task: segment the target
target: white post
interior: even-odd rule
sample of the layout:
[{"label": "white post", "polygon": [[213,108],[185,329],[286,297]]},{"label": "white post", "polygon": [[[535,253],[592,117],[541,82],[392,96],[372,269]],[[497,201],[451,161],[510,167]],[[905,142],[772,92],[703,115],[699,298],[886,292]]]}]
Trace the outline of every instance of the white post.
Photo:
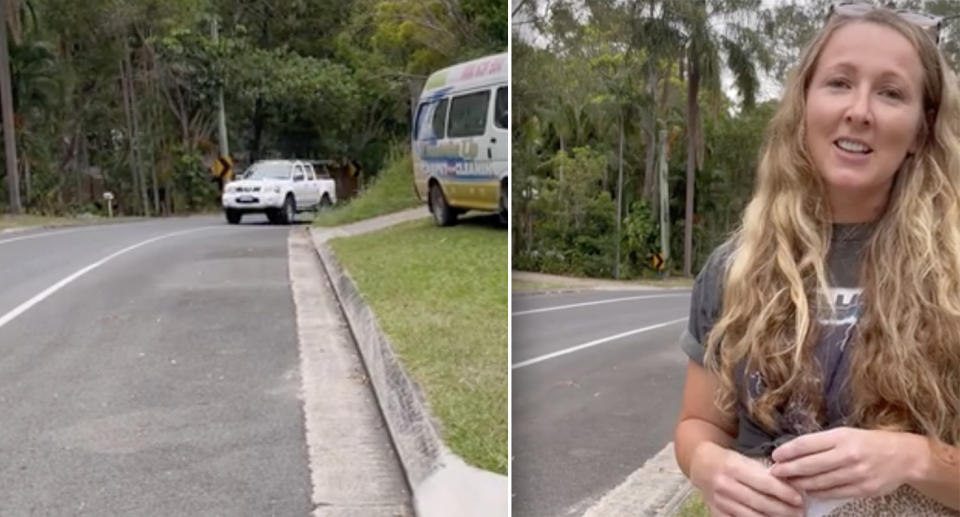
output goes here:
[{"label": "white post", "polygon": [[659,153],[659,178],[658,178],[660,198],[660,208],[661,250],[665,267],[663,275],[665,278],[669,273],[670,224],[669,216],[668,180],[667,151],[667,131],[663,129],[659,131],[660,146]]},{"label": "white post", "polygon": [[[228,138],[226,124],[223,89],[222,86],[218,89],[218,122],[219,144],[219,157],[229,157]],[[212,20],[212,39],[214,44],[219,44],[218,23],[216,16]],[[225,181],[231,179],[228,177],[226,178],[221,178],[221,190]]]},{"label": "white post", "polygon": [[103,193],[103,198],[107,204],[108,214],[108,218],[112,218],[112,201],[114,198],[113,193],[108,191]]}]

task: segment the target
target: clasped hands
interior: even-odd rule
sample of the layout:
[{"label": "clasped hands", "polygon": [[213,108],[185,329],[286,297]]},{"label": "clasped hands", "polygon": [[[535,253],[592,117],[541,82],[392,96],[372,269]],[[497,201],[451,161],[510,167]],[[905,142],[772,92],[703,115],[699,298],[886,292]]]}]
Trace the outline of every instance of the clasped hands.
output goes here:
[{"label": "clasped hands", "polygon": [[908,481],[922,437],[898,432],[841,427],[798,437],[778,447],[772,454],[774,465],[767,467],[738,453],[710,443],[698,450],[697,458],[691,466],[691,480],[703,493],[714,517],[748,517],[803,516],[804,496],[819,499],[863,498],[888,494]]}]

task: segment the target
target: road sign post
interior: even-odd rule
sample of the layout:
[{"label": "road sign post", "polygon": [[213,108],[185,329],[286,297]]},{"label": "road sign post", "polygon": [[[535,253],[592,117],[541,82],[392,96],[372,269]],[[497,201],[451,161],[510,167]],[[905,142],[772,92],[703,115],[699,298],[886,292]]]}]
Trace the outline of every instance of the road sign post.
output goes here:
[{"label": "road sign post", "polygon": [[221,156],[214,161],[211,168],[212,175],[217,179],[222,191],[223,185],[233,179],[234,175],[232,159],[228,156]]},{"label": "road sign post", "polygon": [[107,191],[103,193],[103,199],[106,201],[108,213],[108,218],[112,218],[112,200],[115,198],[112,192]]},{"label": "road sign post", "polygon": [[659,272],[662,277],[665,267],[665,259],[663,253],[657,253],[653,254],[652,261],[652,267]]}]

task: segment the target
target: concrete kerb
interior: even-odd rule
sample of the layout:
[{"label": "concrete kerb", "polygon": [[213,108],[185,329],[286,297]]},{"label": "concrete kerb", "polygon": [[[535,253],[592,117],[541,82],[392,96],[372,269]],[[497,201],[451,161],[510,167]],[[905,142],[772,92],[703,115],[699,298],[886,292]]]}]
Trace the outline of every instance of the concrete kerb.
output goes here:
[{"label": "concrete kerb", "polygon": [[446,447],[433,424],[417,387],[408,376],[394,353],[390,341],[382,332],[372,310],[363,299],[350,276],[340,265],[329,248],[315,232],[311,232],[314,244],[352,332],[414,498],[415,511],[419,517],[435,517],[455,515],[465,517],[492,517],[508,515],[508,479],[504,476],[469,466]]},{"label": "concrete kerb", "polygon": [[641,468],[634,472],[620,485],[606,495],[584,513],[582,517],[675,517],[683,504],[693,493],[693,487],[679,469],[676,463],[673,444],[671,441],[666,447],[646,462]]}]

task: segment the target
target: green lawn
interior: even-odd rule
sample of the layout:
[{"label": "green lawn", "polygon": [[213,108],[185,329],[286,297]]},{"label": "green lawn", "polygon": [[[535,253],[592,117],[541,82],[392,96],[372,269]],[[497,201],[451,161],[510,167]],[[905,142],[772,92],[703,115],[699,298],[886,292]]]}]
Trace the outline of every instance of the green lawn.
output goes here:
[{"label": "green lawn", "polygon": [[439,420],[445,441],[453,451],[477,467],[505,474],[508,462],[507,267],[508,234],[496,225],[495,218],[465,219],[456,227],[438,228],[429,220],[410,222],[379,232],[332,240],[330,245],[376,314],[384,331],[389,335],[404,366],[424,391],[432,415]]},{"label": "green lawn", "polygon": [[387,164],[373,183],[356,197],[330,210],[318,214],[314,220],[314,224],[320,226],[335,226],[367,219],[419,206],[422,202],[415,196],[412,167],[410,156],[407,154]]}]

